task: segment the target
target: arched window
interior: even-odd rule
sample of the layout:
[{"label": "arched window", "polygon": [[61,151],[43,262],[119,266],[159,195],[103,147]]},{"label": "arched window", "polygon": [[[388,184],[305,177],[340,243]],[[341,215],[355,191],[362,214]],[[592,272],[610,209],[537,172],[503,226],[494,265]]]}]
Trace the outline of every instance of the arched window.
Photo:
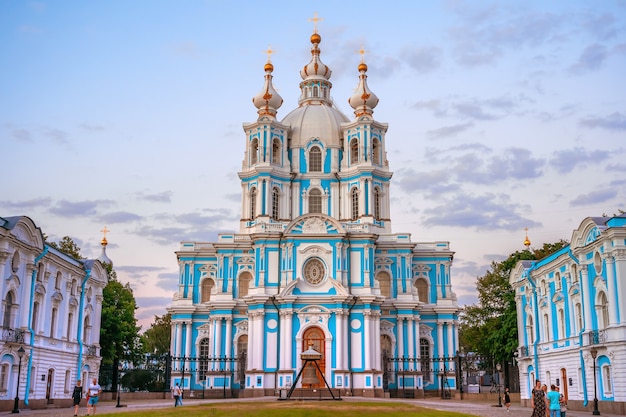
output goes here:
[{"label": "arched window", "polygon": [[84,321],[83,330],[83,343],[88,344],[89,344],[90,340],[91,340],[90,335],[91,328],[90,321],[90,317],[86,316]]},{"label": "arched window", "polygon": [[547,288],[546,281],[542,279],[541,281],[540,290],[540,296],[546,296],[547,294]]},{"label": "arched window", "polygon": [[430,353],[430,344],[428,340],[424,338],[420,338],[420,361],[422,374],[425,381],[430,381],[431,378],[430,371],[431,366],[430,361],[431,354]]},{"label": "arched window", "polygon": [[255,165],[258,161],[258,153],[259,149],[258,138],[257,140],[256,138],[252,140],[250,150],[250,163]]},{"label": "arched window", "polygon": [[380,188],[376,187],[374,189],[374,202],[373,200],[374,208],[374,217],[376,220],[380,220],[382,216],[381,215],[381,193]]},{"label": "arched window", "polygon": [[50,338],[55,338],[56,336],[56,329],[57,319],[58,309],[57,307],[53,307],[51,312],[50,333]]},{"label": "arched window", "polygon": [[429,303],[428,290],[428,282],[424,279],[420,278],[415,280],[415,284],[414,284],[417,290],[419,302],[420,301],[424,303],[427,304]]},{"label": "arched window", "polygon": [[202,281],[201,290],[201,302],[206,302],[210,301],[211,292],[215,284],[212,278],[207,278]]},{"label": "arched window", "polygon": [[319,87],[315,86],[313,88],[313,97],[319,97]]},{"label": "arched window", "polygon": [[575,307],[576,323],[577,328],[576,331],[578,332],[583,329],[583,325],[582,308],[581,303],[577,303]]},{"label": "arched window", "polygon": [[604,396],[611,395],[613,391],[612,386],[613,388],[611,370],[611,366],[609,365],[603,365],[602,368],[602,372],[603,386]]},{"label": "arched window", "polygon": [[209,362],[208,360],[210,353],[210,342],[209,338],[203,338],[199,344],[199,354],[200,358],[199,365],[199,380],[202,381],[206,379],[206,374],[208,370],[208,366]]},{"label": "arched window", "polygon": [[257,190],[254,186],[250,191],[250,216],[249,216],[251,220],[255,218],[256,216],[256,206],[257,194]]},{"label": "arched window", "polygon": [[278,188],[274,186],[272,194],[272,216],[271,218],[276,221],[280,220],[279,219],[279,205],[280,199],[279,201],[280,192]]},{"label": "arched window", "polygon": [[372,160],[373,164],[380,165],[381,165],[380,144],[379,140],[377,139],[373,139],[372,146]]},{"label": "arched window", "polygon": [[74,317],[74,313],[72,312],[71,311],[68,315],[67,329],[67,333],[66,338],[68,342],[71,341],[72,330]]},{"label": "arched window", "polygon": [[566,337],[565,330],[565,320],[564,311],[561,307],[558,311],[559,321],[559,333],[557,337],[557,339]]},{"label": "arched window", "polygon": [[527,328],[528,338],[529,344],[534,344],[534,335],[533,318],[532,316],[528,316],[527,323]]},{"label": "arched window", "polygon": [[550,333],[549,322],[549,318],[548,314],[544,314],[543,318],[544,320],[544,341],[550,341]]},{"label": "arched window", "polygon": [[239,288],[238,294],[239,298],[241,298],[247,296],[249,292],[249,288],[252,277],[251,277],[250,273],[246,272],[245,272],[240,275],[238,288]]},{"label": "arched window", "polygon": [[320,190],[318,189],[311,189],[309,193],[309,213],[322,213],[322,195]]},{"label": "arched window", "polygon": [[38,322],[38,318],[39,314],[40,304],[39,300],[36,300],[33,304],[33,312],[31,324],[31,327],[35,333],[36,334],[38,334],[37,330]]},{"label": "arched window", "polygon": [[322,172],[322,155],[320,147],[316,146],[312,146],[309,152],[309,172]]},{"label": "arched window", "polygon": [[272,144],[272,162],[273,164],[280,165],[281,161],[281,143],[279,139],[278,138],[274,138]]},{"label": "arched window", "polygon": [[62,273],[60,271],[58,272],[57,272],[55,280],[55,289],[58,290],[61,288]]},{"label": "arched window", "polygon": [[603,291],[598,294],[599,314],[599,319],[601,328],[608,328],[609,324],[608,301],[605,293]]},{"label": "arched window", "polygon": [[13,322],[14,310],[16,307],[13,301],[13,294],[10,290],[6,296],[4,302],[3,326],[6,329],[13,328]]},{"label": "arched window", "polygon": [[74,296],[75,295],[76,295],[77,280],[73,278],[71,286],[70,294]]},{"label": "arched window", "polygon": [[378,273],[376,279],[378,280],[379,284],[380,291],[382,296],[389,297],[391,297],[390,278],[389,273],[384,271]]},{"label": "arched window", "polygon": [[555,275],[555,291],[561,291],[562,287],[561,282],[561,276],[559,272],[558,271]]},{"label": "arched window", "polygon": [[17,273],[18,269],[19,271],[20,261],[20,256],[18,251],[16,250],[13,255],[11,262],[11,269],[13,273]]},{"label": "arched window", "polygon": [[351,214],[351,218],[352,220],[356,220],[359,216],[359,193],[357,188],[356,187],[352,189],[351,194],[351,203],[352,207]]},{"label": "arched window", "polygon": [[358,146],[358,141],[356,138],[351,140],[350,145],[350,152],[351,164],[355,164],[359,162],[359,154],[358,150],[359,144]]}]

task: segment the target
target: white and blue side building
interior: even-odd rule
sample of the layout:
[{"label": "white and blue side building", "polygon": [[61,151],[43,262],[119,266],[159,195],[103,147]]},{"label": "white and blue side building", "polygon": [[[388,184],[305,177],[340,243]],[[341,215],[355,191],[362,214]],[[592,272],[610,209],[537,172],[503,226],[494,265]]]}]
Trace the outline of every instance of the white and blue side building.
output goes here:
[{"label": "white and blue side building", "polygon": [[517,360],[519,365],[522,403],[529,404],[534,381],[538,379],[549,386],[554,383],[567,398],[570,409],[592,409],[596,398],[600,412],[626,414],[626,215],[585,218],[572,235],[569,245],[540,261],[520,261],[510,275],[510,282],[515,290],[518,320],[519,348],[517,352]]}]

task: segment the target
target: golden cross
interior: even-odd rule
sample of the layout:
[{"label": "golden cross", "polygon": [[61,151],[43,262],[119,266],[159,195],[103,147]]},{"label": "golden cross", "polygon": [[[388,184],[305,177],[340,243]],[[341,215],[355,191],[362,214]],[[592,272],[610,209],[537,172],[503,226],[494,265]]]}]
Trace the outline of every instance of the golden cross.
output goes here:
[{"label": "golden cross", "polygon": [[264,51],[268,56],[268,62],[271,62],[271,56],[275,51],[271,49],[271,47],[272,46],[268,45],[268,49],[265,51]]},{"label": "golden cross", "polygon": [[322,21],[324,19],[322,18],[318,18],[318,15],[316,11],[313,18],[309,18],[308,21],[310,21],[314,22],[314,33],[317,33],[317,26],[318,22]]},{"label": "golden cross", "polygon": [[362,45],[360,49],[358,52],[361,56],[361,63],[364,63],[364,57],[365,53],[369,52],[370,51],[366,51]]},{"label": "golden cross", "polygon": [[104,238],[106,238],[106,234],[111,231],[107,229],[106,225],[103,227],[105,228],[100,231],[104,234]]}]

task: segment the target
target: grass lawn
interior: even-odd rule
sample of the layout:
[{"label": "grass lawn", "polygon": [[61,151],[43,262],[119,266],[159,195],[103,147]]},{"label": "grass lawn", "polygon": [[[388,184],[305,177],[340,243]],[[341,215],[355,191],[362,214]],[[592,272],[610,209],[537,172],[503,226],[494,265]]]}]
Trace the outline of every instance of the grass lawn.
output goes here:
[{"label": "grass lawn", "polygon": [[[188,406],[177,408],[171,407],[127,412],[122,416],[137,417],[153,417],[157,415],[161,417],[175,417],[179,416],[190,417],[290,417],[366,417],[370,416],[401,417],[445,417],[476,417],[467,414],[433,410],[402,403],[368,402],[303,401],[275,401],[273,402],[241,402],[208,404],[196,406]],[[99,417],[109,416],[120,417],[120,413],[97,413]]]}]

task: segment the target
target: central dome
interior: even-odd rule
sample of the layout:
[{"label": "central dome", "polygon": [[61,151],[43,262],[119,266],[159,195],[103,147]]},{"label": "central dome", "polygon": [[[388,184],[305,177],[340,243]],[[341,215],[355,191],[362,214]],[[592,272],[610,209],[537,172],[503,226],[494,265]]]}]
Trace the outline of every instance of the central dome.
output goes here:
[{"label": "central dome", "polygon": [[340,146],[342,137],[341,124],[350,121],[341,111],[334,107],[326,104],[317,104],[307,103],[307,105],[301,106],[295,109],[291,112],[282,120],[282,124],[287,125],[291,127],[291,146],[296,147],[304,146],[309,142],[311,138],[318,138],[329,146]]}]

